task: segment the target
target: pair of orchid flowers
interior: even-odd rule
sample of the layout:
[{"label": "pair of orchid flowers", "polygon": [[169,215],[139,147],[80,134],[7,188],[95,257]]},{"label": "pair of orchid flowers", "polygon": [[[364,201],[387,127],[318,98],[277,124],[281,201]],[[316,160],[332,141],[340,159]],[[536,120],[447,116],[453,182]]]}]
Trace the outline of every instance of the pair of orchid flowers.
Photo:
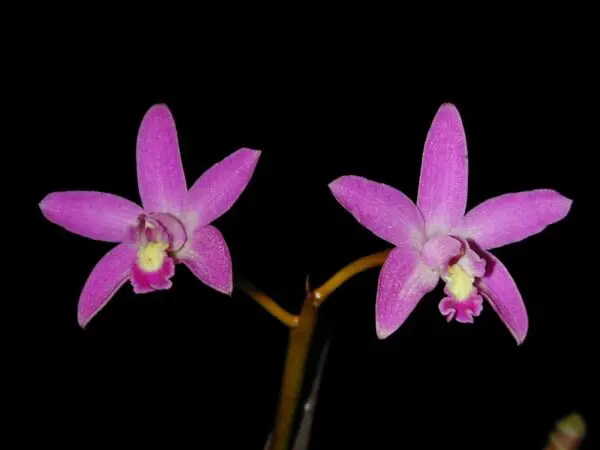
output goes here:
[{"label": "pair of orchid flowers", "polygon": [[[448,319],[470,324],[481,312],[485,298],[519,344],[523,342],[528,330],[528,316],[520,293],[508,270],[489,250],[522,240],[541,231],[567,215],[573,201],[553,190],[543,189],[506,194],[487,200],[466,213],[468,165],[466,138],[460,114],[452,104],[443,104],[436,113],[425,142],[416,204],[395,188],[354,175],[343,176],[328,184],[335,198],[357,221],[376,235],[394,246],[384,262],[379,277],[376,302],[376,331],[379,338],[386,338],[401,326],[422,298],[436,287],[440,279],[445,283],[445,296],[439,304],[439,311]],[[175,122],[167,106],[159,104],[151,107],[144,116],[137,137],[137,179],[142,206],[114,194],[90,191],[55,192],[46,196],[39,205],[45,218],[69,231],[91,239],[117,243],[94,267],[85,283],[78,302],[78,322],[83,328],[103,308],[125,282],[130,281],[136,294],[171,288],[176,264],[183,264],[206,285],[222,293],[231,294],[233,288],[232,263],[225,238],[212,223],[231,208],[247,186],[262,152],[245,148],[239,149],[210,168],[188,189],[182,165]]]}]

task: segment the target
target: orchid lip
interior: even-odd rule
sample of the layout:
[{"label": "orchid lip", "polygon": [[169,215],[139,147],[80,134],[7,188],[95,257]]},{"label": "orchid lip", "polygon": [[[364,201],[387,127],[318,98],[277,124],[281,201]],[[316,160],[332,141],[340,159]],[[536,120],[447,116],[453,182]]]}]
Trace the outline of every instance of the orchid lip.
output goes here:
[{"label": "orchid lip", "polygon": [[[469,244],[465,239],[453,236],[448,236],[444,238],[438,238],[438,243],[432,243],[431,247],[441,248],[445,251],[437,252],[445,258],[439,268],[441,277],[445,284],[444,291],[446,295],[439,304],[439,312],[446,317],[448,321],[455,320],[462,323],[473,323],[475,317],[481,313],[482,307],[482,299],[478,289],[478,281],[485,273],[486,263]],[[435,254],[434,250],[429,249],[429,254]],[[458,250],[455,243],[459,243]]]},{"label": "orchid lip", "polygon": [[445,316],[448,322],[455,320],[462,323],[473,323],[475,317],[479,316],[483,308],[483,300],[481,296],[476,293],[478,292],[474,289],[466,299],[459,300],[451,294],[447,288],[446,287],[445,293],[450,295],[441,300],[438,306],[440,313]]},{"label": "orchid lip", "polygon": [[[151,266],[148,266],[148,261],[144,261],[145,248],[139,253],[137,258],[133,265],[131,273],[131,281],[134,288],[134,292],[140,294],[162,289],[169,289],[172,285],[170,278],[174,275],[175,267],[174,261],[165,253],[158,253],[160,249],[156,252],[157,259],[150,262]],[[158,245],[152,242],[149,246]],[[151,247],[150,251],[154,251]]]},{"label": "orchid lip", "polygon": [[187,239],[185,229],[179,220],[170,214],[162,213],[152,213],[138,215],[138,224],[134,231],[135,244],[137,248],[137,254],[132,266],[131,281],[134,287],[134,293],[145,293],[160,289],[169,289],[172,285],[170,278],[174,275],[175,267],[175,262],[172,257],[174,252],[183,247]]}]

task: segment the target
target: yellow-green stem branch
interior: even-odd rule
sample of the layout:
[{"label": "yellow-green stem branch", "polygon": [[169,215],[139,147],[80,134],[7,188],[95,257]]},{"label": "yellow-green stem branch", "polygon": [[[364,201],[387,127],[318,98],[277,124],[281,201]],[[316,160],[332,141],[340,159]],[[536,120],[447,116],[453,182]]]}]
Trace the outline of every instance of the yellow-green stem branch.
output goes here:
[{"label": "yellow-green stem branch", "polygon": [[305,365],[316,323],[318,308],[328,297],[335,290],[352,277],[366,270],[379,266],[383,264],[390,250],[387,250],[361,258],[351,263],[339,271],[320,287],[311,292],[307,283],[306,291],[307,291],[300,315],[297,319],[296,326],[291,329],[281,388],[270,450],[289,450],[295,415],[297,411],[299,398],[305,373]]},{"label": "yellow-green stem branch", "polygon": [[277,302],[246,280],[241,280],[236,280],[236,287],[243,291],[260,305],[268,312],[288,327],[293,328],[297,327],[298,325],[299,316],[293,315],[277,304]]},{"label": "yellow-green stem branch", "polygon": [[313,295],[308,291],[299,317],[298,327],[290,330],[290,334],[286,359],[275,423],[272,439],[271,450],[288,450],[291,438],[293,425],[305,372],[305,365],[316,323],[317,313],[317,307],[313,301]]},{"label": "yellow-green stem branch", "polygon": [[320,287],[313,291],[315,305],[318,307],[327,299],[330,294],[346,282],[347,280],[360,273],[371,268],[377,267],[383,264],[390,251],[391,250],[386,250],[363,257],[349,264],[335,274]]},{"label": "yellow-green stem branch", "polygon": [[305,365],[316,323],[318,308],[334,291],[355,275],[371,268],[377,267],[383,264],[390,251],[390,249],[360,258],[349,264],[336,273],[320,287],[311,292],[307,283],[306,296],[299,316],[293,315],[280,306],[277,302],[246,280],[236,280],[236,287],[244,292],[262,306],[266,311],[290,328],[290,335],[277,411],[270,450],[288,450],[292,434],[293,425],[305,372]]}]

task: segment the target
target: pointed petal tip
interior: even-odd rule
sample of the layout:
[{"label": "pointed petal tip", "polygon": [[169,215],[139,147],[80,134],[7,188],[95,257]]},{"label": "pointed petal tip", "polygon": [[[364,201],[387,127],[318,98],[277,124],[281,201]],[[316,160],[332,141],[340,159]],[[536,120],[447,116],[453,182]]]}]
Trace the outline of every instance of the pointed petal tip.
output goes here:
[{"label": "pointed petal tip", "polygon": [[555,221],[561,220],[569,213],[574,200],[562,194],[558,191],[554,189],[538,189],[530,192],[536,193],[536,192],[542,195],[546,195],[548,199],[552,201],[551,206],[555,206],[559,211],[558,217]]},{"label": "pointed petal tip", "polygon": [[569,212],[573,204],[574,200],[566,197],[565,198],[567,206],[567,212]]},{"label": "pointed petal tip", "polygon": [[448,102],[443,102],[439,107],[434,116],[433,123],[441,119],[449,120],[452,122],[460,124],[462,127],[462,120],[461,115],[456,105],[452,103]]},{"label": "pointed petal tip", "polygon": [[38,206],[45,218],[46,214],[46,211],[49,200],[50,202],[51,196],[54,194],[50,193],[45,196],[44,197],[38,204]]},{"label": "pointed petal tip", "polygon": [[561,194],[558,192],[556,192],[563,202],[564,206],[564,215],[566,216],[569,212],[572,206],[574,200]]},{"label": "pointed petal tip", "polygon": [[437,112],[436,116],[445,116],[446,120],[450,120],[452,122],[456,124],[462,129],[463,125],[462,117],[460,112],[458,108],[455,104],[446,102],[441,105]]},{"label": "pointed petal tip", "polygon": [[528,323],[526,323],[525,328],[518,333],[511,333],[516,341],[517,345],[517,346],[521,346],[524,342],[526,338],[528,331]]},{"label": "pointed petal tip", "polygon": [[79,313],[77,319],[79,327],[84,330],[88,329],[87,328],[87,324],[89,323],[89,319],[87,319],[80,314]]},{"label": "pointed petal tip", "polygon": [[41,208],[44,203],[47,202],[48,197],[52,195],[52,193],[48,193],[50,194],[47,194],[42,198],[38,204],[39,207]]},{"label": "pointed petal tip", "polygon": [[242,147],[237,150],[237,151],[244,152],[246,152],[250,154],[254,154],[256,158],[260,157],[262,150],[245,147]]},{"label": "pointed petal tip", "polygon": [[171,111],[169,107],[168,107],[166,103],[156,103],[151,106],[147,110],[145,115],[146,117],[150,116],[159,115],[169,116],[171,115]]},{"label": "pointed petal tip", "polygon": [[144,125],[158,120],[163,121],[174,122],[174,118],[171,110],[166,103],[155,103],[149,107],[143,115],[141,123],[140,128]]},{"label": "pointed petal tip", "polygon": [[78,306],[77,317],[77,321],[80,328],[84,330],[88,330],[88,325],[93,318],[98,314],[100,310],[98,310],[90,314],[90,312],[85,310],[82,306],[81,301]]},{"label": "pointed petal tip", "polygon": [[229,297],[232,297],[233,293],[233,283],[223,287],[216,285],[210,285],[206,283],[204,283],[209,287],[220,293]]},{"label": "pointed petal tip", "polygon": [[233,285],[232,283],[226,287],[223,291],[220,291],[225,295],[232,297],[233,293]]},{"label": "pointed petal tip", "polygon": [[396,331],[396,329],[390,328],[385,326],[378,321],[376,321],[376,334],[378,339],[383,340],[387,338]]},{"label": "pointed petal tip", "polygon": [[340,183],[346,177],[342,176],[341,176],[328,183],[328,187],[332,192],[335,195],[337,187],[338,187]]},{"label": "pointed petal tip", "polygon": [[[352,175],[342,175],[328,183],[328,187],[331,193],[335,199],[343,205],[344,194],[347,190],[348,185],[352,185],[353,182],[357,180],[360,182],[363,178],[358,176]],[[363,179],[367,182],[369,180]]]},{"label": "pointed petal tip", "polygon": [[344,175],[338,177],[331,181],[328,185],[329,188],[333,191],[339,187],[344,181],[350,180],[354,178],[358,178],[357,176],[353,175]]},{"label": "pointed petal tip", "polygon": [[228,283],[221,286],[217,284],[207,284],[207,286],[224,295],[231,297],[233,296],[233,276],[231,275],[229,280],[226,282]]},{"label": "pointed petal tip", "polygon": [[61,201],[61,197],[67,194],[67,192],[62,192],[59,191],[55,192],[47,193],[38,204],[38,205],[43,215],[49,220],[48,214],[53,207]]},{"label": "pointed petal tip", "polygon": [[552,189],[540,189],[539,192],[551,194],[549,197],[549,203],[546,208],[546,212],[554,210],[554,217],[550,217],[550,220],[548,222],[540,231],[542,231],[548,226],[556,223],[566,218],[570,211],[573,203],[573,199],[569,198],[557,191]]},{"label": "pointed petal tip", "polygon": [[218,289],[217,290],[224,295],[231,297],[233,296],[234,285],[233,278],[233,263],[230,259],[229,266],[229,274],[228,279],[225,285]]},{"label": "pointed petal tip", "polygon": [[243,147],[239,149],[234,153],[243,154],[244,154],[253,165],[256,166],[259,159],[262,153],[262,150],[249,148],[245,147]]},{"label": "pointed petal tip", "polygon": [[458,109],[455,104],[454,104],[450,102],[443,102],[438,109],[438,112],[445,111],[456,113],[458,113]]}]

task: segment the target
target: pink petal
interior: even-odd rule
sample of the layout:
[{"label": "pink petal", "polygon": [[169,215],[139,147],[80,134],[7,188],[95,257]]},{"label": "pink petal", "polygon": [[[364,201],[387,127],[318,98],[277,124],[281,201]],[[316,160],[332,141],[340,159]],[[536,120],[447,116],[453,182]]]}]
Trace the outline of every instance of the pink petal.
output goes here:
[{"label": "pink petal", "polygon": [[126,282],[130,275],[131,266],[136,256],[136,248],[128,244],[123,243],[118,245],[108,252],[97,264],[93,269],[88,278],[81,293],[78,305],[78,322],[83,327],[104,307],[122,285]]},{"label": "pink petal", "polygon": [[224,238],[218,229],[213,226],[209,225],[202,228],[198,228],[195,232],[192,238],[191,247],[185,249],[178,256],[187,267],[203,282],[209,286],[222,293],[231,294],[233,287],[232,268],[232,264],[229,250]]},{"label": "pink petal", "polygon": [[139,192],[145,210],[151,213],[156,212],[163,212],[177,214],[181,211],[182,203],[187,192],[187,187],[181,159],[176,128],[173,117],[167,106],[160,104],[151,107],[144,116],[138,133],[137,144],[137,172]]},{"label": "pink petal", "polygon": [[71,232],[91,239],[110,242],[121,242],[128,239],[131,227],[136,227],[138,214],[143,213],[143,209],[131,201],[115,195],[107,193],[88,191],[67,191],[48,194],[39,204],[42,213],[47,220],[60,226]]},{"label": "pink petal", "polygon": [[439,109],[433,121],[427,136],[423,154],[417,203],[425,219],[428,236],[448,232],[464,215],[467,200],[468,174],[468,160],[466,140],[462,122],[458,110],[452,104],[443,104]]},{"label": "pink petal", "polygon": [[433,237],[428,240],[423,247],[422,258],[424,263],[433,268],[441,269],[448,264],[449,260],[460,255],[461,254],[463,245],[459,240],[447,235]]},{"label": "pink petal", "polygon": [[229,210],[245,189],[251,179],[261,153],[260,151],[243,148],[238,150],[214,165],[198,178],[190,190],[186,198],[184,209],[189,228],[202,227],[209,224]]},{"label": "pink petal", "polygon": [[416,248],[421,248],[424,242],[423,228],[424,222],[421,213],[411,200],[401,192],[390,186],[353,175],[339,177],[328,185],[337,201],[361,224],[377,236],[395,245],[409,243]]},{"label": "pink petal", "polygon": [[505,266],[493,255],[488,252],[484,252],[487,262],[486,269],[486,273],[477,283],[477,287],[482,295],[488,300],[492,307],[498,314],[516,340],[519,345],[524,341],[528,330],[528,315],[521,295],[514,281]]},{"label": "pink petal", "polygon": [[531,191],[505,194],[485,201],[467,213],[462,222],[456,229],[456,233],[468,239],[473,239],[482,249],[492,249],[522,240],[543,230],[549,225],[562,219],[566,216],[570,209],[572,201],[553,190],[540,189]]},{"label": "pink petal", "polygon": [[380,272],[376,304],[376,328],[377,336],[381,339],[386,338],[401,326],[425,294],[433,290],[439,281],[439,277],[436,272],[428,268],[420,260],[420,252],[408,245],[401,245],[391,251]]}]

